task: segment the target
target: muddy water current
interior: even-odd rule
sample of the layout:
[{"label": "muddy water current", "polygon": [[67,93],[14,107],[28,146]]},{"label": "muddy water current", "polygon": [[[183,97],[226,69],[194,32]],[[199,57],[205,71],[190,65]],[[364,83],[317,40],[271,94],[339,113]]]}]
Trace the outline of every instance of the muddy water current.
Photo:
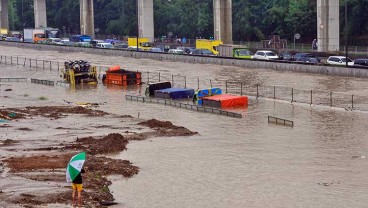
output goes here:
[{"label": "muddy water current", "polygon": [[[113,183],[110,188],[120,205],[115,207],[141,208],[150,207],[240,207],[263,208],[308,207],[315,208],[366,207],[368,203],[368,130],[366,126],[368,119],[368,113],[347,111],[343,109],[296,104],[271,100],[250,98],[249,108],[236,111],[244,115],[241,119],[201,113],[159,105],[125,101],[124,94],[138,94],[142,92],[141,87],[130,87],[126,89],[116,86],[83,86],[74,90],[61,86],[52,87],[27,83],[1,82],[0,106],[24,106],[42,96],[47,97],[46,104],[65,104],[64,100],[75,102],[107,102],[98,109],[117,114],[127,114],[145,119],[153,118],[172,121],[176,125],[181,125],[198,132],[199,136],[170,138],[155,138],[143,141],[130,142],[128,149],[115,157],[129,160],[141,168],[139,174],[132,178],[127,179],[111,176]],[[79,53],[61,53],[50,51],[39,52],[27,49],[0,47],[0,54],[24,57],[58,61],[81,59],[88,60],[95,64],[110,66],[118,64],[128,69],[155,72],[159,71],[188,76],[188,86],[195,85],[197,78],[219,80],[225,79],[240,80],[245,82],[284,86],[310,90],[318,89],[366,95],[368,91],[367,79],[347,78],[287,72],[280,72],[263,69],[253,69],[159,61],[118,57],[110,57]],[[58,72],[54,70],[31,69],[1,64],[0,69],[0,77],[22,77],[55,80],[60,80]],[[281,126],[268,123],[267,116],[274,116],[294,121],[294,127]],[[5,88],[11,88],[18,98],[3,98]]]}]

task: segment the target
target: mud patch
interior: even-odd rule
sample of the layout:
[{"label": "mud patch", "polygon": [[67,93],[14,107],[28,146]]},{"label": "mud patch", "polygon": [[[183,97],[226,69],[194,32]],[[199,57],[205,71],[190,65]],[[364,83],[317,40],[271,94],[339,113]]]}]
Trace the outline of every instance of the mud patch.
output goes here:
[{"label": "mud patch", "polygon": [[168,137],[175,136],[190,136],[198,134],[198,132],[194,132],[184,127],[178,126],[173,125],[170,121],[160,121],[155,119],[151,119],[146,121],[138,123],[138,125],[140,125],[147,126],[157,131],[150,133],[144,133],[141,135],[146,137],[159,136],[164,136]]},{"label": "mud patch", "polygon": [[32,129],[25,127],[21,128],[16,129],[18,130],[27,131],[32,131]]},{"label": "mud patch", "polygon": [[5,140],[0,142],[0,146],[8,146],[18,143],[18,141],[15,141],[11,139],[7,139]]},{"label": "mud patch", "polygon": [[96,139],[92,137],[81,138],[77,138],[76,143],[65,147],[67,149],[79,149],[84,151],[90,154],[94,155],[98,154],[115,153],[125,150],[126,150],[126,145],[128,144],[128,140],[123,136],[117,133],[113,133],[99,139]]}]

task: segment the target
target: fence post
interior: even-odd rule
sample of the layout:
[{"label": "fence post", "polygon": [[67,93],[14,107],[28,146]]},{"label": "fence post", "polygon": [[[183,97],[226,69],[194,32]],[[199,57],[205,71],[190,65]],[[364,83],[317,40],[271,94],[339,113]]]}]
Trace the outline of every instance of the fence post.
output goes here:
[{"label": "fence post", "polygon": [[45,63],[44,65],[45,61],[43,59],[42,63],[43,61],[43,69],[45,69]]},{"label": "fence post", "polygon": [[185,87],[183,88],[186,88],[186,76],[184,76],[185,82]]},{"label": "fence post", "polygon": [[147,78],[147,83],[149,83],[149,78],[150,80],[149,75],[149,70],[147,73],[148,80]]},{"label": "fence post", "polygon": [[36,58],[36,70],[38,67],[38,60]]},{"label": "fence post", "polygon": [[57,62],[58,72],[59,70],[59,62]]},{"label": "fence post", "polygon": [[243,86],[242,88],[242,82],[240,82],[240,94],[243,95],[242,90]]},{"label": "fence post", "polygon": [[32,58],[31,60],[30,58],[30,68],[32,66],[31,63]]},{"label": "fence post", "polygon": [[197,79],[197,88],[199,91],[199,76]]},{"label": "fence post", "polygon": [[172,86],[174,86],[174,75],[172,73]]},{"label": "fence post", "polygon": [[160,71],[158,74],[159,78],[159,82],[161,82],[160,77]]},{"label": "fence post", "polygon": [[227,79],[225,82],[225,92],[227,95],[227,90],[228,86],[227,83]]},{"label": "fence post", "polygon": [[291,90],[291,97],[292,95],[291,103],[293,103],[293,87]]},{"label": "fence post", "polygon": [[334,106],[333,105],[332,100],[332,93],[334,92],[330,92],[330,107]]},{"label": "fence post", "polygon": [[260,97],[259,96],[259,87],[257,83],[256,85],[257,91],[256,98]]},{"label": "fence post", "polygon": [[352,100],[352,105],[351,110],[353,110],[354,104],[354,95],[352,95],[352,99],[351,102]]},{"label": "fence post", "polygon": [[210,86],[212,89],[212,80],[210,78]]},{"label": "fence post", "polygon": [[275,89],[276,89],[274,85],[273,89],[274,88],[273,92],[274,90],[273,94],[274,92],[274,96],[273,99],[276,99],[276,95],[275,94],[276,90]]},{"label": "fence post", "polygon": [[310,105],[312,105],[312,89],[311,92],[311,100]]},{"label": "fence post", "polygon": [[7,56],[5,56],[5,66],[7,63]]},{"label": "fence post", "polygon": [[11,57],[11,67],[12,65],[12,55]]},{"label": "fence post", "polygon": [[24,60],[23,66],[25,66],[26,62],[26,57]]},{"label": "fence post", "polygon": [[50,72],[52,69],[52,62],[50,60],[49,64],[50,62]]},{"label": "fence post", "polygon": [[18,56],[17,58],[17,66],[18,64]]}]

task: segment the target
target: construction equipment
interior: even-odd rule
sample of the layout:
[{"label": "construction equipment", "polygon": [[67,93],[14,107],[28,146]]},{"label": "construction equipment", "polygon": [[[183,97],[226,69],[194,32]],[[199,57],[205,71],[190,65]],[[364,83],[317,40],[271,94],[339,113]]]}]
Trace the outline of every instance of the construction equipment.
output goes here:
[{"label": "construction equipment", "polygon": [[68,61],[64,63],[65,67],[65,68],[62,72],[62,77],[64,78],[65,82],[69,83],[71,86],[75,86],[77,84],[85,84],[83,83],[92,84],[97,84],[97,69],[95,66],[91,66],[88,62],[81,60],[77,61]]}]

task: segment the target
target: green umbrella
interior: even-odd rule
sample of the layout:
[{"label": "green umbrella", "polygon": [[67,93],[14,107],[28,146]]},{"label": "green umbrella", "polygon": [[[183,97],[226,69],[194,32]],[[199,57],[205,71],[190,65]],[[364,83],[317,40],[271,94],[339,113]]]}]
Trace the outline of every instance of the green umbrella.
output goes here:
[{"label": "green umbrella", "polygon": [[84,152],[78,154],[73,156],[69,162],[67,166],[66,172],[66,176],[67,182],[72,182],[77,176],[80,173],[84,163],[86,159],[86,153]]}]

